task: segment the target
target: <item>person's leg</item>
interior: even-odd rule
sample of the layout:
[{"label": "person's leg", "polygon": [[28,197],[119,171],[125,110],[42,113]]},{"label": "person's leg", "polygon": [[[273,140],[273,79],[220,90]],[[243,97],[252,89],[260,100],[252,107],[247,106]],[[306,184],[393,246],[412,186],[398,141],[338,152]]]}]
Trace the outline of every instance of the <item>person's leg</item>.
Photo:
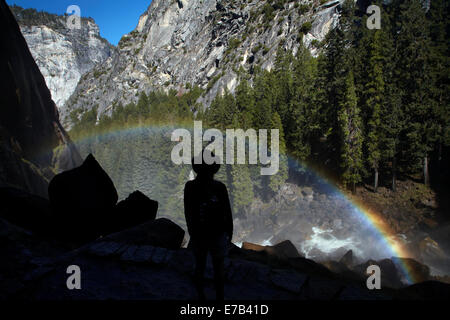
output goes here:
[{"label": "person's leg", "polygon": [[221,236],[216,239],[211,249],[211,253],[214,271],[214,275],[216,294],[216,298],[219,302],[224,300],[224,267],[225,247],[226,243],[225,242],[225,238]]},{"label": "person's leg", "polygon": [[206,265],[207,253],[207,249],[202,247],[194,247],[195,264],[194,279],[195,286],[200,300],[205,300],[204,287],[204,273]]},{"label": "person's leg", "polygon": [[212,257],[213,266],[214,268],[214,275],[216,294],[216,298],[219,302],[224,300],[224,258],[219,256],[214,256],[216,257]]}]

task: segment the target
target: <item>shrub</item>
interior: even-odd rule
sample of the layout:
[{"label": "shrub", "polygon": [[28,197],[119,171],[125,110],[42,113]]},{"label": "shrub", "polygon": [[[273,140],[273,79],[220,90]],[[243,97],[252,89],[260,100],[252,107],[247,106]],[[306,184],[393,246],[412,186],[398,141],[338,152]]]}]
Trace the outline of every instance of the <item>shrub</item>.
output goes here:
[{"label": "shrub", "polygon": [[309,21],[307,22],[306,22],[301,26],[300,31],[305,34],[309,32],[311,30],[312,26],[311,22]]}]

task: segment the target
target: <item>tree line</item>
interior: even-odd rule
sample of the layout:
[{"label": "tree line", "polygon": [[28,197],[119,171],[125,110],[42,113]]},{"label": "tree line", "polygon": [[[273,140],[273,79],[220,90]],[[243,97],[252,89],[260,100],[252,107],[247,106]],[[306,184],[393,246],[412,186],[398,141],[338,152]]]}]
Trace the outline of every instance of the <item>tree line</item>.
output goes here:
[{"label": "tree line", "polygon": [[[342,5],[339,25],[331,31],[320,45],[318,57],[313,57],[302,44],[295,53],[279,48],[273,68],[269,72],[256,66],[246,70],[242,68],[238,71],[239,83],[233,94],[226,90],[217,96],[208,109],[198,104],[198,99],[203,93],[202,89],[188,85],[182,90],[159,91],[140,94],[137,104],[115,105],[111,116],[103,116],[98,119],[95,108],[79,117],[76,113],[72,114],[74,125],[70,135],[91,134],[115,127],[122,127],[140,122],[191,122],[195,119],[204,121],[205,126],[222,129],[231,128],[280,129],[280,170],[276,176],[259,176],[259,168],[247,165],[223,166],[217,177],[229,186],[235,212],[245,212],[255,197],[269,198],[278,192],[283,183],[299,169],[286,156],[327,173],[344,186],[354,191],[359,183],[370,182],[376,192],[379,184],[388,185],[395,191],[397,176],[422,176],[425,184],[430,184],[430,172],[443,179],[449,175],[450,133],[448,34],[449,30],[447,19],[449,4],[443,0],[433,0],[429,9],[424,8],[421,0],[399,1],[384,5],[381,1],[374,1],[381,9],[381,29],[369,30],[366,26],[367,15],[358,15],[354,1],[347,1]],[[177,179],[181,187],[187,173],[183,171]]]},{"label": "tree line", "polygon": [[[381,9],[382,24],[381,29],[369,30],[366,26],[367,16],[358,16],[354,1],[347,1],[343,4],[339,25],[329,33],[321,45],[321,54],[315,59],[302,45],[295,54],[279,49],[274,67],[271,71],[254,69],[253,76],[248,73],[240,74],[240,82],[234,96],[227,92],[217,97],[205,115],[211,126],[234,126],[260,128],[271,128],[280,119],[287,153],[296,159],[325,169],[346,187],[354,190],[357,184],[370,179],[376,192],[381,177],[383,181],[390,180],[391,187],[395,192],[397,175],[416,175],[422,172],[424,184],[430,184],[430,167],[437,173],[448,172],[448,151],[450,143],[449,79],[447,1],[433,0],[428,11],[420,0],[408,1],[395,1],[388,5],[378,4]],[[252,78],[252,86],[247,82]]]}]

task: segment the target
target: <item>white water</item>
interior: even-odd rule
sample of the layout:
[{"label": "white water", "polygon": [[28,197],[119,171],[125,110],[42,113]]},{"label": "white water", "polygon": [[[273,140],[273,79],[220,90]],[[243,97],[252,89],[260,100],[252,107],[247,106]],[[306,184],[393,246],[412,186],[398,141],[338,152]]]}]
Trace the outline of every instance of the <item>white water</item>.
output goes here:
[{"label": "white water", "polygon": [[310,253],[312,249],[316,248],[326,254],[330,254],[337,250],[337,249],[344,248],[348,250],[352,250],[357,255],[361,254],[360,250],[356,246],[357,242],[351,237],[344,239],[338,239],[332,234],[333,230],[323,230],[317,227],[312,227],[313,234],[311,238],[301,243],[301,248],[306,258],[311,258]]}]

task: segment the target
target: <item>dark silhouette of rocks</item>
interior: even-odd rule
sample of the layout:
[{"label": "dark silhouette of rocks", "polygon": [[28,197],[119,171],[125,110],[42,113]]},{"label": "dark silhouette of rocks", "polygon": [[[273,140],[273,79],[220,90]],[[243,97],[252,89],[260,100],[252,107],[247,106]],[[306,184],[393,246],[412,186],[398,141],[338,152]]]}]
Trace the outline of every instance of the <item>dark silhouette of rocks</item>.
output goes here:
[{"label": "dark silhouette of rocks", "polygon": [[448,301],[450,297],[449,286],[448,284],[436,281],[427,281],[419,283],[400,289],[394,298],[398,299],[407,300],[446,300]]},{"label": "dark silhouette of rocks", "polygon": [[272,248],[275,252],[280,254],[288,258],[297,258],[302,256],[300,254],[290,240],[285,240],[273,246],[272,247]]},{"label": "dark silhouette of rocks", "polygon": [[139,191],[135,191],[128,196],[125,200],[119,202],[116,206],[115,214],[117,219],[119,223],[118,224],[122,229],[134,226],[145,222],[150,220],[154,220],[156,216],[158,208],[158,202],[150,199],[145,195]]},{"label": "dark silhouette of rocks", "polygon": [[353,252],[352,250],[348,250],[346,254],[338,261],[346,266],[346,267],[351,268],[354,264]]},{"label": "dark silhouette of rocks", "polygon": [[50,202],[46,199],[29,193],[25,191],[13,188],[0,188],[0,201],[1,207],[0,212],[0,216],[15,225],[37,233],[44,234],[48,231],[48,223],[51,217],[51,213]]},{"label": "dark silhouette of rocks", "polygon": [[49,196],[52,207],[57,210],[59,209],[64,210],[73,208],[76,209],[109,209],[114,207],[118,199],[117,192],[111,179],[96,160],[92,154],[89,154],[81,166],[76,168],[59,174],[54,177],[49,186]]},{"label": "dark silhouette of rocks", "polygon": [[[45,220],[49,215],[49,201],[15,189],[0,189],[0,194],[8,210],[20,209],[29,212],[13,218],[12,211],[2,211],[0,225],[0,299],[54,300],[119,299],[164,299],[191,300],[197,298],[197,293],[192,281],[194,270],[194,256],[190,249],[180,248],[185,233],[178,225],[165,218],[156,219],[103,237],[72,250],[63,243],[47,235],[43,237],[42,232],[32,232],[42,227],[32,225],[40,219]],[[350,270],[343,262],[349,257],[323,265],[298,256],[292,249],[290,242],[286,241],[268,248],[247,243],[246,248],[263,249],[258,251],[243,249],[230,243],[224,265],[225,277],[225,299],[244,300],[266,299],[343,300],[416,299],[448,299],[450,295],[450,285],[434,281],[428,281],[398,290],[391,289],[399,278],[393,260],[369,261]],[[382,290],[370,291],[365,287],[365,266],[374,263],[380,265],[384,277],[390,278],[388,282],[382,282]],[[65,282],[67,265],[77,264],[82,268],[83,290],[67,290]],[[212,264],[208,261],[205,274],[205,292],[207,300],[214,297],[214,276]],[[417,270],[426,271],[426,267],[416,265]],[[413,266],[414,262],[409,260],[404,262]]]},{"label": "dark silhouette of rocks", "polygon": [[53,213],[53,219],[56,225],[61,227],[61,237],[72,239],[76,241],[92,240],[108,231],[111,227],[111,221],[113,217],[113,213],[118,197],[116,190],[112,181],[92,155],[88,156],[81,166],[57,175],[53,178],[49,185],[49,197]]},{"label": "dark silhouette of rocks", "polygon": [[154,222],[158,209],[158,202],[150,199],[142,193],[138,191],[133,192],[128,198],[118,203],[118,196],[113,182],[91,153],[80,167],[56,175],[49,184],[49,196],[51,207],[51,217],[48,224],[52,226],[52,232],[60,239],[77,243],[92,241],[99,237],[118,232],[152,221],[153,223],[145,224],[143,228],[137,229],[126,236],[132,241],[142,244],[146,243],[169,248],[180,248],[185,232],[179,227],[163,219]]},{"label": "dark silhouette of rocks", "polygon": [[[59,121],[58,111],[52,99],[43,77],[31,54],[15,19],[5,1],[0,0],[0,85],[1,90],[0,99],[0,161],[0,186],[15,187],[46,198],[48,182],[54,174],[55,165],[59,164],[61,170],[67,170],[81,163],[81,158]],[[54,154],[52,150],[58,145],[62,151]]]},{"label": "dark silhouette of rocks", "polygon": [[135,245],[148,245],[170,249],[178,249],[181,247],[184,237],[185,231],[179,226],[170,220],[165,218],[160,218],[160,219],[149,221],[129,229],[105,237],[104,239],[108,241],[112,241]]},{"label": "dark silhouette of rocks", "polygon": [[430,269],[428,266],[421,263],[411,258],[407,258],[391,257],[392,261],[397,265],[406,265],[406,267],[412,275],[413,276],[415,281],[418,282],[423,282],[429,280],[430,280]]},{"label": "dark silhouette of rocks", "polygon": [[255,251],[260,252],[264,252],[270,255],[280,258],[296,258],[301,256],[290,240],[286,240],[272,246],[263,246],[247,242],[242,243],[242,249]]},{"label": "dark silhouette of rocks", "polygon": [[[0,299],[8,298],[41,300],[132,299],[165,299],[188,300],[196,299],[197,294],[191,280],[194,269],[194,256],[188,248],[169,249],[146,244],[141,245],[124,242],[117,235],[95,241],[76,250],[63,253],[53,244],[12,225],[0,218],[0,243],[9,243],[11,250],[0,250],[0,257],[2,264],[0,282]],[[450,285],[429,281],[398,290],[383,289],[379,291],[370,291],[365,288],[365,281],[355,281],[343,278],[329,271],[319,264],[304,258],[283,259],[283,264],[276,265],[254,260],[248,256],[249,252],[254,255],[268,256],[262,252],[251,251],[234,247],[231,254],[225,260],[225,298],[236,300],[278,299],[327,300],[432,299],[448,299],[450,292]],[[64,280],[67,276],[66,269],[71,263],[82,267],[83,286],[81,290],[67,290]],[[214,296],[212,264],[208,262],[205,275],[206,296],[209,300]],[[128,230],[121,234],[126,239]],[[53,251],[48,249],[55,246]]]}]

